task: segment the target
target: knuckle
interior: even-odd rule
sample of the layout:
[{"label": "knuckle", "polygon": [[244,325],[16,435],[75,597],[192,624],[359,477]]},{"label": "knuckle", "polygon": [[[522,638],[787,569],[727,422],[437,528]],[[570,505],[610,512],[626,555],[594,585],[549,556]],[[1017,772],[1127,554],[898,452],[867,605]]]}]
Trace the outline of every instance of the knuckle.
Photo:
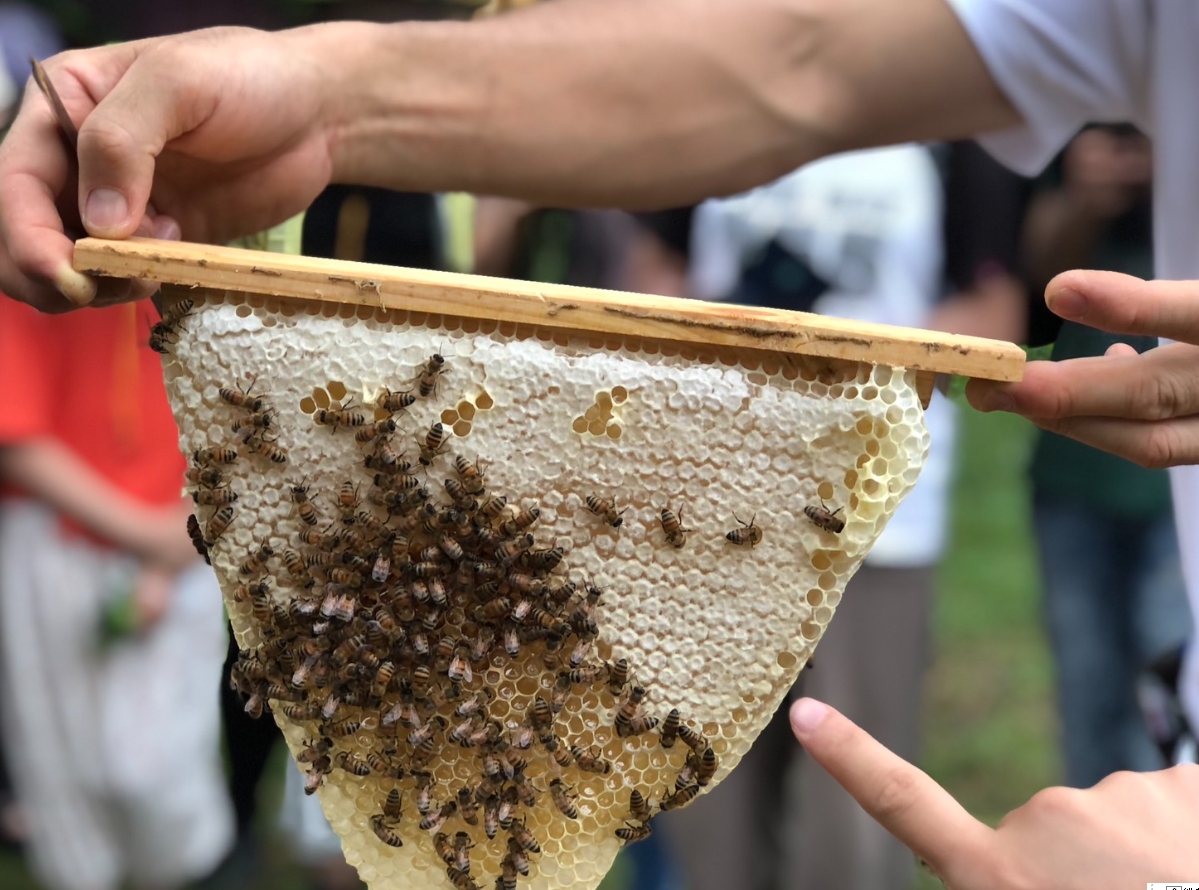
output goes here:
[{"label": "knuckle", "polygon": [[1137,464],[1148,469],[1162,469],[1175,466],[1185,461],[1187,451],[1176,428],[1166,423],[1158,423],[1150,428],[1149,432],[1140,442],[1130,457]]},{"label": "knuckle", "polygon": [[136,144],[133,136],[123,124],[109,115],[93,114],[86,120],[80,130],[79,137],[81,151],[95,154],[114,159],[126,156],[133,150]]},{"label": "knuckle", "polygon": [[1058,786],[1045,789],[1032,796],[1025,807],[1031,814],[1058,816],[1071,812],[1076,806],[1078,790]]},{"label": "knuckle", "polygon": [[917,792],[916,776],[905,770],[890,770],[881,780],[872,802],[872,807],[877,819],[886,825],[902,818],[912,810]]},{"label": "knuckle", "polygon": [[1156,373],[1143,381],[1142,385],[1132,391],[1133,401],[1130,412],[1131,416],[1152,420],[1161,420],[1174,417],[1181,413],[1189,400],[1189,384],[1172,373]]}]

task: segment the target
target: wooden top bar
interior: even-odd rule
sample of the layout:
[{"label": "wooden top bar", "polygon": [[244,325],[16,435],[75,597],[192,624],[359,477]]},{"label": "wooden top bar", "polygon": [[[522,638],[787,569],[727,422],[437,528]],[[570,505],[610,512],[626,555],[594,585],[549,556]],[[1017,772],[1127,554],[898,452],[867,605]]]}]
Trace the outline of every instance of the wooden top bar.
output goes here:
[{"label": "wooden top bar", "polygon": [[363,305],[424,313],[503,321],[576,331],[810,355],[1006,381],[1020,380],[1026,355],[1012,343],[922,330],[851,321],[804,313],[452,273],[375,265],[139,238],[113,242],[88,238],[77,242],[74,261],[77,271],[98,276],[145,279],[166,284],[239,291],[297,299]]}]

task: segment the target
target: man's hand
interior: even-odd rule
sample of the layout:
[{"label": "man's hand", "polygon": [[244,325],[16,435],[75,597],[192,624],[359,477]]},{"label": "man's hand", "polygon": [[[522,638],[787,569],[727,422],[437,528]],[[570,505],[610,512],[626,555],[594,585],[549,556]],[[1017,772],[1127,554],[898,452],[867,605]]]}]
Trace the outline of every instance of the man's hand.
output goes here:
[{"label": "man's hand", "polygon": [[1053,887],[1057,890],[1124,890],[1151,882],[1194,880],[1199,873],[1199,766],[1190,765],[1148,774],[1117,773],[1087,791],[1053,787],[1039,793],[992,829],[976,820],[926,774],[887,750],[838,712],[809,698],[793,705],[790,722],[806,751],[874,818],[930,866],[952,890],[1016,890]]},{"label": "man's hand", "polygon": [[1104,357],[1029,363],[1023,382],[1009,385],[974,379],[966,391],[971,404],[981,411],[1004,410],[1021,414],[1041,427],[1153,468],[1199,463],[1199,345],[1199,281],[1146,281],[1113,272],[1076,271],[1059,274],[1045,290],[1048,307],[1061,317],[1109,332],[1163,337],[1181,342],[1138,354],[1130,347],[1117,344]]},{"label": "man's hand", "polygon": [[276,34],[239,29],[215,30],[59,55],[45,66],[79,130],[78,171],[59,136],[50,106],[31,81],[21,109],[0,149],[0,289],[43,310],[58,311],[93,302],[98,305],[141,296],[129,282],[96,281],[71,270],[72,239],[82,234],[120,239],[138,233],[200,241],[221,241],[264,229],[301,211],[326,186],[332,172],[328,134],[320,124],[329,78],[318,53],[311,51],[312,28]]}]

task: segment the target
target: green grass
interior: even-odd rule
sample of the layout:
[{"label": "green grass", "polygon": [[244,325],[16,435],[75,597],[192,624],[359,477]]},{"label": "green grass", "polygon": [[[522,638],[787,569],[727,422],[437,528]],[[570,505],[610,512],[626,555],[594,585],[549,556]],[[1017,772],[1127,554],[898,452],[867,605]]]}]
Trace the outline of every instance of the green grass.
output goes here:
[{"label": "green grass", "polygon": [[[978,414],[962,406],[961,457],[953,521],[952,546],[940,574],[936,615],[936,657],[931,669],[925,726],[925,768],[977,817],[993,824],[1039,789],[1058,781],[1060,770],[1057,756],[1051,668],[1040,621],[1040,592],[1029,528],[1025,469],[1033,432],[1029,425],[1013,417]],[[271,847],[269,872],[255,890],[301,890],[302,882],[276,845]],[[6,890],[38,890],[15,856],[0,853],[0,886]],[[620,890],[623,871],[616,871],[605,884],[605,890]],[[918,882],[923,889],[940,885],[926,873]]]}]

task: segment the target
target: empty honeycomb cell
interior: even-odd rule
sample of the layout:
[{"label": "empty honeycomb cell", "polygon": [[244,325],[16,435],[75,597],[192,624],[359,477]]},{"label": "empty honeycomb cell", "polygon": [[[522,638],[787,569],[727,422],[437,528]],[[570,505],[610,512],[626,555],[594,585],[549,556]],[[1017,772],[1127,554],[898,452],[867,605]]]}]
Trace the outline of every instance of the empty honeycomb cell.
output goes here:
[{"label": "empty honeycomb cell", "polygon": [[862,416],[857,422],[855,428],[858,433],[863,436],[867,436],[871,435],[874,429],[874,422],[872,418],[868,416]]},{"label": "empty honeycomb cell", "polygon": [[453,432],[454,436],[460,439],[466,438],[471,432],[472,427],[471,423],[463,420],[460,420],[453,425]]},{"label": "empty honeycomb cell", "polygon": [[837,586],[838,580],[838,576],[832,572],[825,572],[820,575],[817,583],[822,590],[828,591],[833,589]]},{"label": "empty honeycomb cell", "polygon": [[834,488],[832,482],[821,482],[817,489],[817,496],[824,500],[828,500],[832,498],[834,494]]},{"label": "empty honeycomb cell", "polygon": [[892,406],[887,409],[886,418],[889,423],[898,425],[904,421],[904,411],[897,406]]},{"label": "empty honeycomb cell", "polygon": [[457,409],[458,415],[463,419],[470,421],[474,418],[476,411],[475,405],[469,401],[464,400],[459,402]]},{"label": "empty honeycomb cell", "polygon": [[459,421],[460,416],[458,412],[453,409],[447,408],[442,411],[440,417],[440,422],[451,427]]},{"label": "empty honeycomb cell", "polygon": [[885,476],[888,471],[888,461],[884,458],[880,457],[875,459],[871,466],[871,469],[874,474],[878,476]]},{"label": "empty honeycomb cell", "polygon": [[331,404],[330,395],[324,387],[313,388],[312,394],[312,398],[317,408],[324,409],[328,409]]},{"label": "empty honeycomb cell", "polygon": [[575,419],[572,425],[572,429],[579,434],[583,434],[588,432],[589,424],[588,420],[584,417],[580,416]]},{"label": "empty honeycomb cell", "polygon": [[608,437],[613,440],[617,440],[621,438],[623,431],[622,427],[616,423],[609,423],[606,427],[606,433]]},{"label": "empty honeycomb cell", "polygon": [[866,453],[872,457],[876,456],[880,453],[881,447],[877,439],[871,439],[866,441],[865,448]]},{"label": "empty honeycomb cell", "polygon": [[794,654],[788,651],[783,651],[777,654],[776,661],[777,665],[785,671],[789,671],[797,665],[797,659]]},{"label": "empty honeycomb cell", "polygon": [[605,434],[607,426],[603,420],[599,419],[595,419],[588,424],[587,431],[594,436],[601,436]]},{"label": "empty honeycomb cell", "polygon": [[854,470],[849,470],[845,472],[844,482],[845,488],[852,489],[857,486],[859,478],[858,473]]},{"label": "empty honeycomb cell", "polygon": [[818,551],[812,554],[810,562],[812,568],[822,572],[827,570],[832,565],[832,560],[829,554],[824,551]]}]

